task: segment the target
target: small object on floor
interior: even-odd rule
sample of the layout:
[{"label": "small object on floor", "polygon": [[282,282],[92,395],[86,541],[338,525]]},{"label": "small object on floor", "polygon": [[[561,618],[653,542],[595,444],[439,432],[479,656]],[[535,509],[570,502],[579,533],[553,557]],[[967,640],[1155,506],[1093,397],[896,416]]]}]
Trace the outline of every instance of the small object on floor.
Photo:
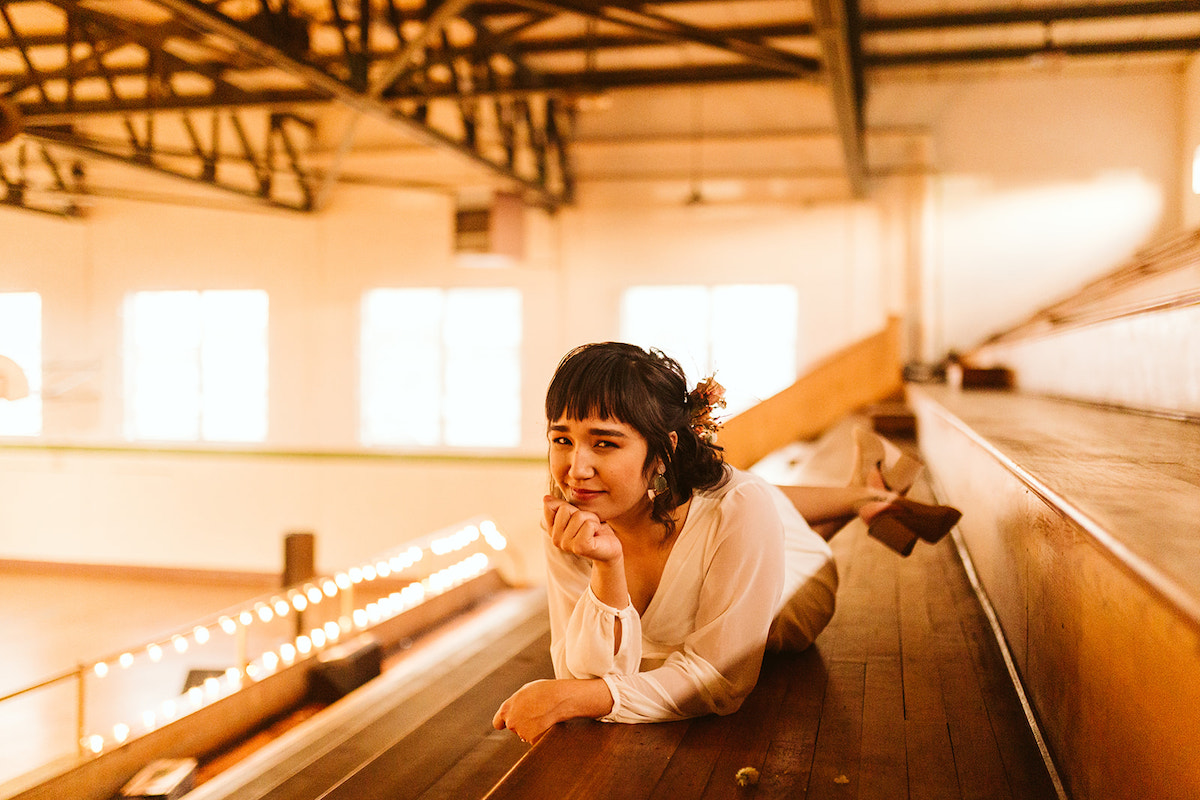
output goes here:
[{"label": "small object on floor", "polygon": [[834,779],[834,783],[840,785],[849,783],[849,778],[843,774]]},{"label": "small object on floor", "polygon": [[903,402],[884,402],[871,405],[865,408],[864,412],[870,423],[871,428],[875,433],[885,436],[900,438],[916,438],[916,418],[910,408]]},{"label": "small object on floor", "polygon": [[137,798],[141,800],[175,800],[182,797],[194,788],[195,779],[198,763],[195,758],[179,758],[175,759],[159,759],[149,764],[137,773],[121,790],[120,798]]},{"label": "small object on floor", "polygon": [[213,678],[219,679],[227,674],[227,669],[191,669],[188,673],[181,693],[186,694],[191,689],[197,687],[203,687],[206,680]]},{"label": "small object on floor", "polygon": [[1012,370],[1002,366],[984,367],[969,364],[958,357],[951,357],[946,367],[946,381],[951,388],[962,390],[978,389],[1011,390],[1015,384]]},{"label": "small object on floor", "polygon": [[736,772],[735,776],[735,780],[738,785],[742,787],[756,785],[759,780],[759,774],[758,770],[752,767],[743,767]]}]

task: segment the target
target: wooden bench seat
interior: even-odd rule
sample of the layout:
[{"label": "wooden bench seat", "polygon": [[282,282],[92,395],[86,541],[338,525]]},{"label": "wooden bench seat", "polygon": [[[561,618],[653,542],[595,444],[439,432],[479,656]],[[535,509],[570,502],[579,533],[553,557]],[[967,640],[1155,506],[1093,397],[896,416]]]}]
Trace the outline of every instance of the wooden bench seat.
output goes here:
[{"label": "wooden bench seat", "polygon": [[[670,723],[624,725],[576,720],[550,730],[488,795],[488,800],[655,798],[901,798],[941,800],[960,798],[1055,798],[1057,793],[985,615],[978,603],[952,540],[920,548],[903,560],[867,536],[857,523],[840,532],[833,541],[841,576],[837,610],[830,625],[804,654],[768,654],[758,685],[736,714]],[[734,775],[745,766],[759,771],[758,785],[739,788]]]},{"label": "wooden bench seat", "polygon": [[1200,724],[1200,424],[1008,392],[957,392],[942,386],[909,386],[909,400],[918,418],[922,451],[936,479],[938,493],[965,511],[959,531],[997,616],[1068,793],[1072,798],[1194,798],[1200,796],[1200,760],[1193,755]]},{"label": "wooden bench seat", "polygon": [[505,698],[529,681],[552,676],[545,593],[535,588],[501,591],[459,620],[449,620],[387,671],[266,746],[210,778],[188,794],[189,800],[307,800],[320,797],[330,800],[467,800],[482,797],[527,750],[515,736],[491,729],[492,715]]}]

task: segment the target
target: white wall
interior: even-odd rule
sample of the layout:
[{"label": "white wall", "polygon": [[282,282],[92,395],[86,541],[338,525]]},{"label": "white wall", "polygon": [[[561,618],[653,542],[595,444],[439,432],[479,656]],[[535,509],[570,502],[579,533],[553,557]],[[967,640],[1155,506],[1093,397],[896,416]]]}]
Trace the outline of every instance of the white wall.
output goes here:
[{"label": "white wall", "polygon": [[613,336],[618,327],[620,292],[629,284],[795,283],[800,288],[798,372],[839,347],[883,328],[887,308],[884,291],[881,223],[877,207],[867,204],[806,209],[796,206],[634,206],[586,208],[564,216],[565,334],[570,345]]},{"label": "white wall", "polygon": [[[48,393],[63,392],[45,403],[45,440],[62,447],[47,452],[13,447],[0,461],[0,558],[262,570],[278,569],[281,535],[292,529],[315,529],[322,564],[334,568],[477,514],[491,514],[510,537],[529,546],[516,556],[534,579],[541,573],[536,511],[545,483],[542,393],[559,356],[575,343],[617,337],[619,293],[628,283],[753,281],[800,282],[802,339],[798,368],[883,325],[877,212],[869,205],[821,208],[574,209],[551,221],[533,214],[531,258],[517,269],[461,270],[452,260],[451,200],[440,195],[348,189],[319,217],[105,201],[83,224],[0,212],[0,236],[16,237],[24,246],[0,253],[0,290],[32,289],[43,292]],[[484,283],[520,286],[526,303],[524,444],[514,460],[357,455],[357,367],[358,305],[365,289],[390,285],[461,285]],[[149,450],[122,441],[121,304],[128,291],[185,288],[265,288],[271,297],[270,433],[262,454],[216,449],[190,456]]]},{"label": "white wall", "polygon": [[1181,227],[1181,111],[1185,94],[1181,72],[1168,66],[1110,64],[1035,70],[969,70],[934,81],[874,80],[868,107],[872,126],[912,126],[925,130],[931,142],[929,240],[924,243],[925,359],[937,360],[949,349],[965,350],[1116,266],[1152,238]]},{"label": "white wall", "polygon": [[[70,222],[7,210],[0,211],[0,236],[12,244],[0,250],[0,291],[35,290],[43,295],[46,390],[42,441],[69,447],[31,452],[23,441],[0,460],[0,558],[257,570],[279,569],[282,535],[290,529],[315,529],[322,563],[332,569],[478,514],[490,514],[517,542],[533,538],[545,475],[539,401],[546,375],[559,354],[552,317],[533,312],[527,325],[525,359],[536,366],[526,389],[525,445],[513,460],[463,460],[460,455],[418,458],[357,456],[357,374],[358,308],[364,290],[378,286],[503,284],[521,286],[531,308],[552,308],[558,280],[535,245],[535,255],[523,268],[501,271],[456,268],[453,259],[453,200],[446,195],[349,188],[339,192],[332,207],[320,216],[101,200],[86,222]],[[176,288],[254,288],[269,291],[271,313],[269,456],[215,451],[194,456],[132,451],[122,437],[121,304],[129,291]]]}]

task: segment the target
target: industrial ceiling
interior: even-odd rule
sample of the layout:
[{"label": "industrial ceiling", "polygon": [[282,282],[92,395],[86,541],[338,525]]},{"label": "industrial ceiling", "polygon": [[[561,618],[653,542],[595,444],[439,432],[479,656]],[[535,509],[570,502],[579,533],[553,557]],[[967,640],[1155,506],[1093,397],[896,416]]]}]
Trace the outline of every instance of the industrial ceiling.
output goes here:
[{"label": "industrial ceiling", "polygon": [[348,182],[452,192],[483,185],[553,210],[575,201],[580,185],[643,181],[699,187],[699,178],[802,183],[801,195],[819,200],[864,197],[877,170],[865,142],[889,131],[869,129],[865,112],[873,82],[902,74],[920,82],[952,69],[1037,69],[1053,63],[1139,58],[1184,60],[1200,47],[1200,1],[1031,3],[984,0],[664,0],[654,3],[611,0],[0,0],[0,204],[68,217],[85,213],[93,196],[158,197],[179,196],[268,205],[301,213],[319,211]]}]

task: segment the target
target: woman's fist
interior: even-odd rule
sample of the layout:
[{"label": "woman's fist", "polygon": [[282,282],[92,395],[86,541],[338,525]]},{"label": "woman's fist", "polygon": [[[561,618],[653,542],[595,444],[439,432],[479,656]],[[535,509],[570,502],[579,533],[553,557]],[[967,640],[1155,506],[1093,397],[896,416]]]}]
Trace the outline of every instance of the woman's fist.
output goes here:
[{"label": "woman's fist", "polygon": [[623,551],[620,541],[610,526],[599,519],[594,513],[582,510],[560,499],[547,495],[544,500],[545,527],[554,545],[559,549],[592,561],[611,562],[620,559]]}]

